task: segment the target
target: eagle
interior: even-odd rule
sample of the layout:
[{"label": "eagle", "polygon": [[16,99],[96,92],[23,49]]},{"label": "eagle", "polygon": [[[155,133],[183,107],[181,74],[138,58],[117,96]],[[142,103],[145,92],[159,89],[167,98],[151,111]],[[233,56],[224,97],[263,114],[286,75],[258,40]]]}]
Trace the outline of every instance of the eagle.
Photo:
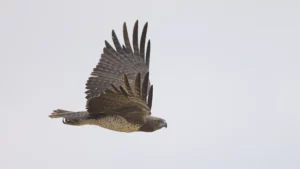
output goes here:
[{"label": "eagle", "polygon": [[126,22],[123,23],[123,36],[125,45],[121,45],[114,30],[112,30],[112,38],[114,45],[114,49],[107,40],[99,61],[86,82],[86,111],[70,111],[62,109],[56,109],[48,116],[51,118],[63,118],[62,123],[69,125],[77,126],[88,125],[95,125],[110,130],[120,132],[125,132],[129,133],[134,132],[153,132],[165,127],[167,129],[167,123],[163,118],[152,116],[151,112],[153,96],[153,85],[151,85],[149,77],[150,53],[150,40],[147,41],[147,46],[145,49],[147,31],[148,27],[148,22],[146,22],[143,28],[140,40],[140,46],[138,43],[138,19],[134,24],[132,44],[133,48],[132,49],[128,34]]}]

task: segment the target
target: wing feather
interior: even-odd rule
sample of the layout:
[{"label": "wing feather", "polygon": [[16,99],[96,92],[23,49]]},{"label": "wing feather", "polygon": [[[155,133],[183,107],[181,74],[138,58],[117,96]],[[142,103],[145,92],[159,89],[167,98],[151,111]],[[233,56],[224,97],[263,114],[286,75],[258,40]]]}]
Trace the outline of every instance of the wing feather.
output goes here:
[{"label": "wing feather", "polygon": [[[136,95],[131,95],[121,86],[118,87],[121,89],[117,89],[113,84],[112,87],[116,90],[114,91],[109,89],[105,92],[95,97],[91,98],[87,101],[87,103],[86,107],[89,113],[94,114],[117,114],[121,112],[127,111],[128,108],[138,110],[141,110],[137,112],[143,113],[150,114],[150,109],[149,104],[151,107],[151,100],[150,102],[149,98],[147,102],[140,97]],[[152,93],[150,92],[154,90],[150,88],[149,93],[149,97],[152,98]],[[126,86],[127,80],[125,77],[123,80],[124,85]],[[144,79],[148,79],[149,75],[147,72]],[[145,84],[148,84],[147,80],[143,80]],[[140,79],[138,74],[136,78],[136,79]],[[126,77],[126,75],[123,76]]]},{"label": "wing feather", "polygon": [[149,77],[149,72],[147,72],[144,78],[142,89],[142,100],[146,101],[147,93],[148,89]]},{"label": "wing feather", "polygon": [[151,110],[152,106],[153,92],[153,85],[151,85],[149,92],[147,104],[150,110]]},{"label": "wing feather", "polygon": [[133,42],[134,54],[135,56],[139,56],[139,52],[138,41],[138,22],[137,20],[134,26],[133,35]]},{"label": "wing feather", "polygon": [[135,85],[135,93],[137,97],[141,98],[141,76],[139,72],[136,76]]},{"label": "wing feather", "polygon": [[123,95],[127,97],[129,96],[127,92],[126,92],[122,86],[120,86],[120,89]]},{"label": "wing feather", "polygon": [[105,46],[102,53],[99,61],[96,66],[91,73],[91,75],[88,79],[86,83],[86,98],[89,99],[95,97],[99,95],[107,89],[115,90],[111,85],[112,84],[115,86],[119,86],[123,84],[123,74],[126,74],[129,82],[130,86],[135,86],[136,76],[139,72],[143,78],[149,70],[150,46],[148,41],[147,47],[146,56],[145,58],[145,46],[146,36],[148,24],[146,23],[144,26],[143,31],[141,36],[140,49],[138,49],[138,21],[136,21],[133,32],[133,44],[134,54],[133,54],[129,39],[127,30],[126,23],[123,24],[123,33],[125,45],[121,45],[114,30],[112,30],[112,40],[114,45],[114,49],[109,43],[110,42],[105,41]]},{"label": "wing feather", "polygon": [[149,39],[148,41],[146,55],[146,64],[149,69],[150,63],[150,55],[151,43]]},{"label": "wing feather", "polygon": [[124,85],[125,83],[126,90],[129,96],[134,96],[133,91],[132,93],[131,86],[130,85],[127,77],[125,73],[123,76],[124,80]]},{"label": "wing feather", "polygon": [[112,30],[112,39],[114,43],[115,47],[118,52],[123,53],[123,51],[121,47],[120,43],[116,35],[114,30]]},{"label": "wing feather", "polygon": [[115,91],[116,93],[121,94],[122,92],[116,87],[112,84],[111,85]]},{"label": "wing feather", "polygon": [[148,25],[148,24],[147,22],[144,26],[142,33],[140,45],[140,56],[144,61],[145,53],[145,44],[147,31]]},{"label": "wing feather", "polygon": [[123,27],[123,35],[126,48],[127,53],[132,54],[133,54],[132,49],[131,47],[129,38],[127,29],[126,22],[124,22]]}]

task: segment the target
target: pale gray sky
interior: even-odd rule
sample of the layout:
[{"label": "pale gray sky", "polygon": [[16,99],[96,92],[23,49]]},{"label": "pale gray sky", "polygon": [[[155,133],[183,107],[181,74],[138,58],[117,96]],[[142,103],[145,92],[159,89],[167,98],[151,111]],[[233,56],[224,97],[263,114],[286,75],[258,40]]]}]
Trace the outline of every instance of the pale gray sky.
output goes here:
[{"label": "pale gray sky", "polygon": [[[231,0],[201,1],[192,0],[178,1],[171,0],[159,1],[120,0],[116,1],[88,0],[84,1],[66,0],[18,0],[6,1],[2,0],[0,6],[0,73],[1,77],[0,92],[1,111],[0,168],[7,169],[27,168],[32,169],[58,169],[62,168],[83,169],[124,169],[128,168],[163,169],[300,169],[300,133],[300,49],[300,2],[296,0],[259,0],[235,1]],[[104,45],[104,40],[111,42],[111,30],[115,29],[118,36],[122,40],[122,22],[127,21],[130,38],[136,18],[140,20],[140,29],[145,22],[149,22],[148,37],[152,41],[151,62],[151,80],[154,85],[153,115],[159,116],[167,120],[168,128],[152,133],[119,133],[93,126],[78,127],[63,125],[60,119],[51,119],[47,117],[54,109],[85,110],[85,82],[99,59]]]}]

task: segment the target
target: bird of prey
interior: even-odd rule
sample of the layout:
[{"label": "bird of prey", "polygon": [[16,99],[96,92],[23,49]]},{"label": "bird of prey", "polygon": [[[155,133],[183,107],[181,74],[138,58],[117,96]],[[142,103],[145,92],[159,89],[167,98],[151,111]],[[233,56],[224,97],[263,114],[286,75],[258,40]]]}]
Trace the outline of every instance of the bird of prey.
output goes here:
[{"label": "bird of prey", "polygon": [[133,31],[132,47],[128,35],[126,23],[123,24],[123,34],[125,45],[121,45],[113,29],[112,32],[112,38],[115,49],[106,41],[100,60],[92,72],[86,83],[86,111],[80,111],[76,112],[60,109],[54,110],[52,114],[48,117],[55,118],[63,118],[63,123],[65,124],[78,126],[85,125],[96,125],[111,130],[121,132],[152,132],[168,126],[164,119],[157,117],[151,115],[151,111],[153,95],[153,84],[152,86],[149,79],[150,47],[150,39],[147,43],[147,48],[145,48],[148,23],[145,24],[143,28],[140,40],[140,45],[138,45],[138,21],[136,21]]}]

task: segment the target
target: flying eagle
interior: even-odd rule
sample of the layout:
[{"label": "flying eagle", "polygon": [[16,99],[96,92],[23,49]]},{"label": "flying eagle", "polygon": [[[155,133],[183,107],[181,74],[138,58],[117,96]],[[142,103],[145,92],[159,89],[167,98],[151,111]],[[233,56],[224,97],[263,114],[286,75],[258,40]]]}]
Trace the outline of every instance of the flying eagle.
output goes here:
[{"label": "flying eagle", "polygon": [[112,32],[112,38],[115,48],[114,48],[106,41],[100,60],[97,65],[93,70],[86,84],[86,107],[87,111],[82,111],[76,112],[59,109],[55,110],[49,117],[54,118],[63,118],[63,123],[65,124],[78,126],[85,125],[96,125],[110,130],[122,132],[135,132],[139,131],[148,132],[152,132],[168,126],[165,120],[161,118],[152,116],[151,111],[153,95],[153,86],[150,82],[149,77],[150,49],[150,41],[148,39],[146,51],[145,50],[145,46],[148,23],[144,25],[140,41],[140,47],[138,44],[138,21],[135,22],[133,33],[133,50],[129,40],[126,23],[123,24],[123,34],[125,45],[121,45],[113,29]]}]

